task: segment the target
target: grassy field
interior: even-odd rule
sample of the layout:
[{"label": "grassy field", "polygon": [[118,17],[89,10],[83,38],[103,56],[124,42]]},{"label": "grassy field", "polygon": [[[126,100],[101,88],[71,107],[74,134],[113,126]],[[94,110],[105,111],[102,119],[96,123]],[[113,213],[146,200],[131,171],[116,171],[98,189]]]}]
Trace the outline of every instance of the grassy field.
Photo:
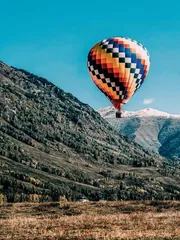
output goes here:
[{"label": "grassy field", "polygon": [[144,202],[98,202],[76,203],[66,203],[62,204],[56,203],[24,203],[6,204],[0,206],[0,239],[3,240],[9,239],[18,240],[49,240],[74,239],[78,240],[111,239],[130,239],[157,240],[180,239],[180,202],[176,201],[148,201]]}]

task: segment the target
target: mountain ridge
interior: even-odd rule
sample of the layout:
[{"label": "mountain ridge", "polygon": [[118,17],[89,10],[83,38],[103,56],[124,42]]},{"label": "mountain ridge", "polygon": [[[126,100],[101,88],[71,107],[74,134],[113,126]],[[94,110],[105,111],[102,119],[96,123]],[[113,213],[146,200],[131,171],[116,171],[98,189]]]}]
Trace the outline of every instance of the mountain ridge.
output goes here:
[{"label": "mountain ridge", "polygon": [[115,110],[111,106],[106,108],[97,110],[108,122],[122,133],[129,136],[129,137],[148,149],[158,152],[163,156],[171,159],[176,158],[180,158],[180,146],[179,148],[180,140],[180,115],[171,114],[153,109],[150,108],[132,112],[122,111],[122,119],[119,120],[115,119]]},{"label": "mountain ridge", "polygon": [[97,200],[102,197],[108,200],[126,199],[165,199],[163,198],[175,199],[179,197],[179,190],[178,185],[179,173],[177,167],[169,164],[166,160],[157,154],[153,154],[122,134],[117,131],[93,109],[88,105],[83,103],[71,94],[65,92],[44,78],[39,77],[24,70],[9,66],[1,62],[0,67],[0,169],[0,191],[6,198],[8,202],[21,201],[35,201],[38,197],[38,201],[57,201],[60,195],[65,195],[68,199],[77,200],[80,193],[92,200]]},{"label": "mountain ridge", "polygon": [[[180,114],[168,114],[170,113],[160,111],[156,109],[150,108],[147,108],[143,109],[135,111],[128,111],[122,110],[122,117],[150,117],[148,116],[154,117],[152,116],[157,117],[176,118],[180,118]],[[115,116],[116,109],[115,111],[114,107],[107,107],[98,109],[97,110],[103,118],[109,117],[113,117],[113,113]]]}]

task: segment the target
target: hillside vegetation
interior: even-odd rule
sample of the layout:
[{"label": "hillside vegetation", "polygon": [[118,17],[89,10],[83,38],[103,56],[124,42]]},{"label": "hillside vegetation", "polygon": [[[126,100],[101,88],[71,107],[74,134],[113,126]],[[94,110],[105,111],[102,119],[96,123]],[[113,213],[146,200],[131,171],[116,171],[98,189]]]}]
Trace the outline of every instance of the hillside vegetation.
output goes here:
[{"label": "hillside vegetation", "polygon": [[47,80],[23,70],[14,68],[0,62],[0,194],[1,201],[15,202],[24,201],[54,201],[58,200],[60,195],[65,195],[68,200],[77,200],[80,195],[84,195],[91,200],[97,200],[102,199],[115,200],[120,199],[124,200],[143,199],[180,199],[179,174],[179,170],[178,165],[173,165],[161,157],[157,154],[153,154],[123,135],[118,133],[113,127],[88,105],[81,102],[70,93],[66,93]]}]

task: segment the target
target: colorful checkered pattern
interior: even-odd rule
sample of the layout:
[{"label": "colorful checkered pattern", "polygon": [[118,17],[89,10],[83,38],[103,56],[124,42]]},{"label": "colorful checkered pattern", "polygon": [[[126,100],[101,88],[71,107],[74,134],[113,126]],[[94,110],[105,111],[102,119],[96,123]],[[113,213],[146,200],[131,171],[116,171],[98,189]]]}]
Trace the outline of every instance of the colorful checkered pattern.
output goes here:
[{"label": "colorful checkered pattern", "polygon": [[90,51],[88,57],[88,66],[89,72],[94,82],[97,86],[110,100],[116,109],[120,110],[122,106],[126,103],[141,86],[145,79],[149,70],[150,64],[150,57],[148,52],[146,48],[140,43],[134,40],[128,38],[120,37],[115,37],[113,38],[105,39],[94,46]]}]

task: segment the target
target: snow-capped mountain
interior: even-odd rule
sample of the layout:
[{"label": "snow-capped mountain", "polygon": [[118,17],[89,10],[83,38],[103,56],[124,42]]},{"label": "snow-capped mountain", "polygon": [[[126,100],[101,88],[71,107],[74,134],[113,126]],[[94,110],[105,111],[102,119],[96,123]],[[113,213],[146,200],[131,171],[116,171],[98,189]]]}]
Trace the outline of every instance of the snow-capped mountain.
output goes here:
[{"label": "snow-capped mountain", "polygon": [[107,107],[97,110],[103,118],[105,118],[111,125],[120,130],[120,132],[126,135],[145,147],[159,153],[164,156],[170,158],[180,158],[180,115],[171,114],[154,109],[150,108],[144,109],[137,111],[122,111],[122,119],[116,119],[115,114],[116,110],[112,107]]},{"label": "snow-capped mountain", "polygon": [[[149,117],[157,117],[174,118],[180,118],[180,115],[171,114],[154,109],[150,108],[146,108],[148,109],[144,109],[137,111],[122,111],[122,117],[127,117],[125,118],[132,117],[138,117],[142,118]],[[116,110],[114,107],[107,107],[96,110],[100,113],[100,114],[102,117],[107,118],[115,118],[115,114]]]}]

